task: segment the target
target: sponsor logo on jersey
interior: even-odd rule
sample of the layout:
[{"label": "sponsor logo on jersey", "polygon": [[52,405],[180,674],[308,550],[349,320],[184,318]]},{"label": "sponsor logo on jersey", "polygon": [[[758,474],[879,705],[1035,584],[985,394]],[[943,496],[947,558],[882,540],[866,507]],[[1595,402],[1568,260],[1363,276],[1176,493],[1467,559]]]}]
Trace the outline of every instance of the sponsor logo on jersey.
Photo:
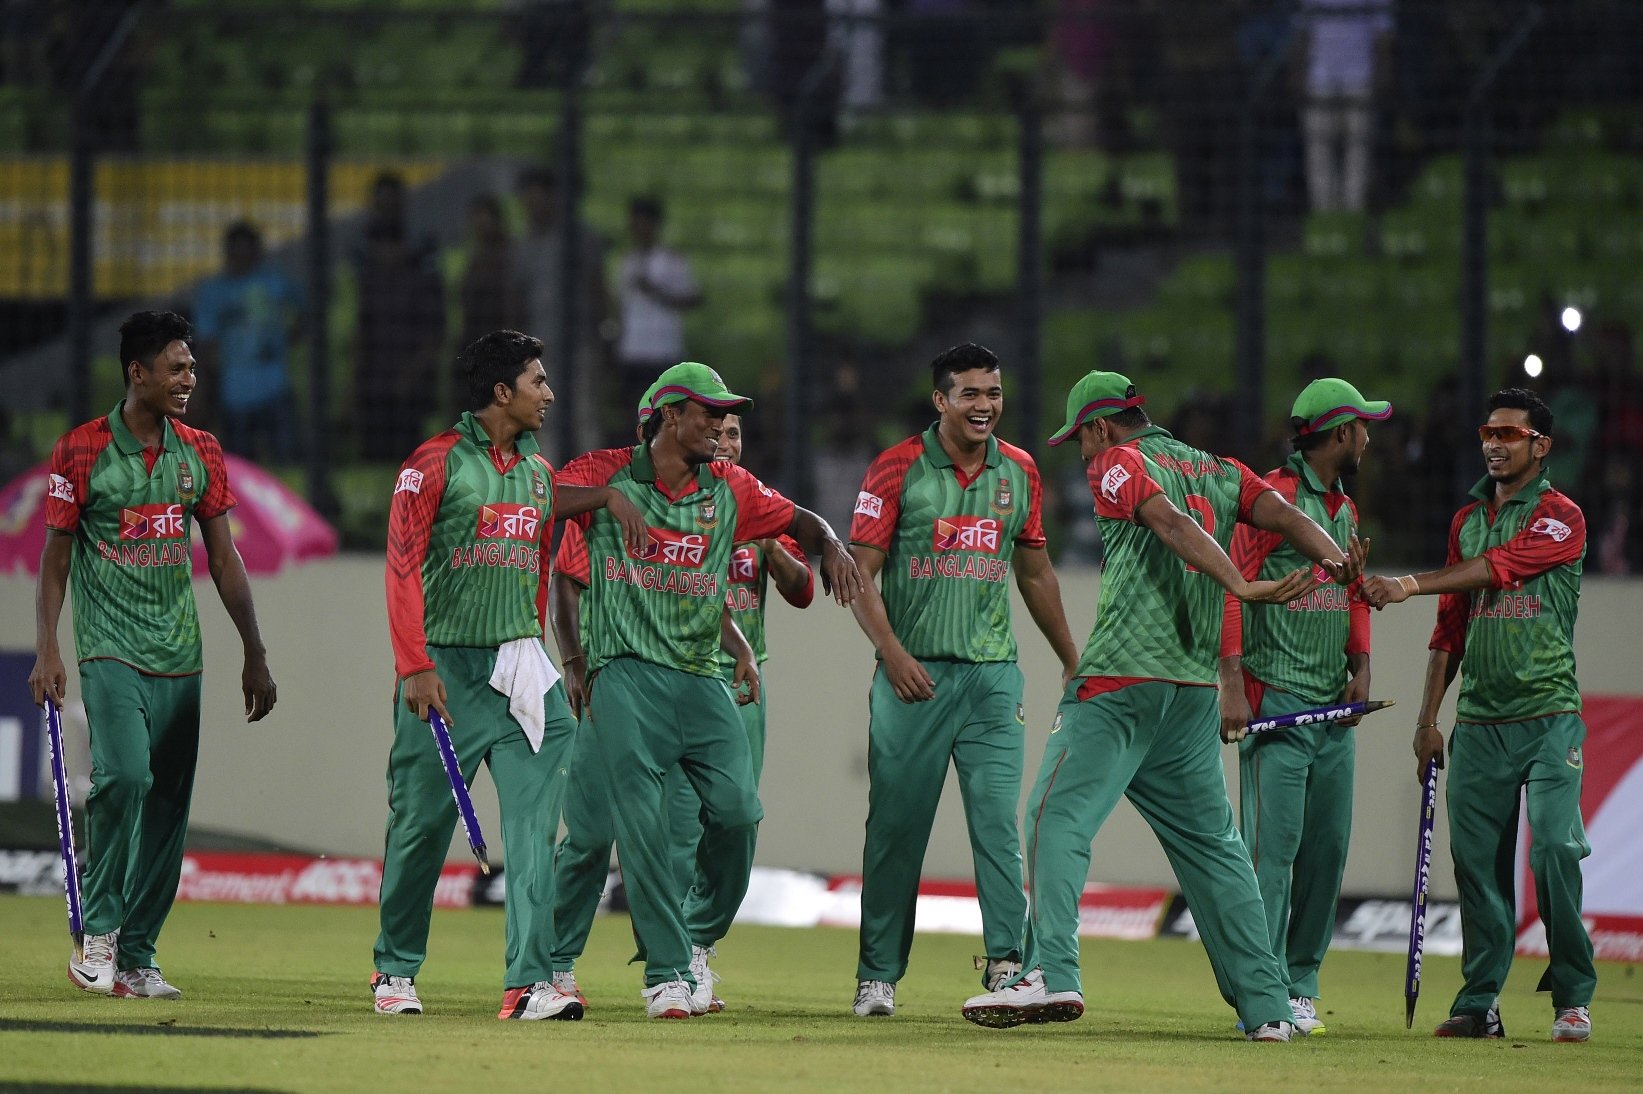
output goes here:
[{"label": "sponsor logo on jersey", "polygon": [[709,536],[649,527],[649,537],[643,547],[637,550],[628,547],[628,555],[640,561],[666,563],[684,567],[697,568],[702,565],[710,540]]},{"label": "sponsor logo on jersey", "polygon": [[697,527],[705,529],[710,529],[716,526],[718,522],[716,502],[710,498],[700,503],[695,520]]},{"label": "sponsor logo on jersey", "polygon": [[1002,524],[997,519],[971,516],[952,516],[944,518],[937,518],[934,523],[933,540],[933,549],[939,552],[962,550],[998,554],[1002,544]]},{"label": "sponsor logo on jersey", "polygon": [[883,499],[866,491],[861,491],[858,495],[854,513],[874,518],[881,517],[883,509]]},{"label": "sponsor logo on jersey", "polygon": [[730,581],[734,583],[750,584],[756,581],[758,572],[758,557],[756,549],[749,543],[735,547],[730,561],[729,574]]},{"label": "sponsor logo on jersey", "polygon": [[50,473],[48,481],[48,494],[51,498],[73,504],[75,500],[75,491],[72,481],[58,474]]},{"label": "sponsor logo on jersey", "polygon": [[1581,751],[1578,747],[1572,747],[1567,750],[1566,762],[1569,767],[1578,770],[1582,769],[1583,763]]},{"label": "sponsor logo on jersey", "polygon": [[1130,472],[1125,468],[1119,465],[1115,465],[1107,470],[1102,477],[1100,485],[1101,494],[1111,502],[1117,503],[1118,493],[1125,483],[1132,477]]},{"label": "sponsor logo on jersey", "polygon": [[122,508],[120,538],[126,540],[180,539],[186,534],[187,516],[183,505],[174,503],[169,505],[153,504]]},{"label": "sponsor logo on jersey", "polygon": [[1549,536],[1555,541],[1560,543],[1568,539],[1573,532],[1572,528],[1562,522],[1550,517],[1541,517],[1536,520],[1529,529],[1531,533]]},{"label": "sponsor logo on jersey", "polygon": [[991,510],[997,515],[1003,516],[1013,512],[1013,494],[1008,479],[1000,478],[990,505]]},{"label": "sponsor logo on jersey", "polygon": [[401,471],[396,482],[394,494],[405,492],[419,494],[425,477],[421,471],[409,468]]},{"label": "sponsor logo on jersey", "polygon": [[490,503],[479,507],[477,522],[477,536],[483,540],[507,539],[534,542],[538,539],[538,533],[541,523],[541,513],[538,507],[513,503]]},{"label": "sponsor logo on jersey", "polygon": [[1018,703],[1016,711],[1016,721],[1020,724],[1025,724],[1025,712],[1024,705]]},{"label": "sponsor logo on jersey", "polygon": [[190,467],[185,464],[179,467],[177,480],[179,497],[185,501],[192,501],[196,490]]},{"label": "sponsor logo on jersey", "polygon": [[1053,720],[1050,732],[1052,735],[1060,731],[1063,726],[1063,714],[1059,711]]}]

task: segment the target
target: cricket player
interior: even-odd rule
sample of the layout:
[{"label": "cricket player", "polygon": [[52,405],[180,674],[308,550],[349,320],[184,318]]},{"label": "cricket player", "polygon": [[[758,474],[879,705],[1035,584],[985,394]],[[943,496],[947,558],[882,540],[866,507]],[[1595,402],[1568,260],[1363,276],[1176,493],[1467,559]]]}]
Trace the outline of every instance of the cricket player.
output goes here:
[{"label": "cricket player", "polygon": [[[729,391],[712,368],[690,361],[664,371],[654,393],[655,435],[648,445],[588,453],[566,466],[565,481],[614,487],[640,506],[651,538],[642,549],[625,548],[608,516],[581,517],[590,557],[590,584],[581,599],[581,627],[588,636],[588,720],[598,733],[599,760],[614,819],[634,928],[645,957],[647,1016],[684,1019],[701,1012],[692,946],[708,949],[727,931],[746,890],[761,809],[756,792],[751,747],[718,661],[727,572],[735,544],[787,534],[822,560],[824,581],[846,606],[860,593],[861,578],[848,552],[827,524],[733,464],[714,459],[728,412],[740,413],[751,401]],[[702,876],[686,910],[668,836],[664,774],[681,765],[701,802],[704,831],[697,849]]]},{"label": "cricket player", "polygon": [[247,721],[261,721],[277,700],[243,562],[233,542],[227,514],[236,505],[217,438],[181,423],[198,383],[188,321],[170,312],[134,313],[121,325],[119,351],[125,378],[125,396],[108,414],[63,434],[52,452],[46,495],[47,537],[38,578],[36,657],[28,682],[34,703],[64,703],[67,674],[56,639],[66,588],[72,582],[75,640],[92,753],[92,788],[85,805],[89,863],[82,880],[84,939],[67,966],[70,980],[88,993],[173,1000],[182,996],[155,965],[156,942],[177,893],[199,743],[202,645],[193,587],[190,521],[198,522],[213,583],[244,644],[242,687]]},{"label": "cricket player", "polygon": [[[1024,762],[1023,681],[1011,619],[1008,583],[1011,572],[1033,618],[1060,660],[1065,684],[1079,664],[1042,527],[1040,476],[1031,455],[995,436],[1005,402],[998,357],[982,346],[967,342],[941,353],[932,363],[932,402],[939,417],[929,429],[886,450],[868,467],[854,512],[850,543],[865,585],[854,607],[857,622],[876,647],[879,663],[869,694],[869,805],[864,852],[857,990],[852,1010],[858,1016],[893,1015],[895,986],[906,970],[913,937],[919,875],[949,764],[958,774],[973,857],[986,956],[982,985],[992,991],[1019,974],[1026,912],[1017,812]],[[882,575],[882,595],[872,580]]]},{"label": "cricket player", "polygon": [[1439,707],[1457,671],[1463,678],[1449,741],[1447,807],[1463,929],[1463,986],[1435,1034],[1442,1037],[1504,1038],[1498,998],[1513,959],[1516,934],[1514,876],[1520,803],[1526,800],[1528,822],[1534,836],[1529,858],[1550,964],[1537,989],[1551,992],[1554,1042],[1585,1042],[1592,1032],[1589,1008],[1596,981],[1592,942],[1582,919],[1582,860],[1591,854],[1579,808],[1585,730],[1572,643],[1587,540],[1582,510],[1550,484],[1545,461],[1553,446],[1554,418],[1546,404],[1532,391],[1510,387],[1488,399],[1489,417],[1479,430],[1486,473],[1451,523],[1446,567],[1433,572],[1366,579],[1363,593],[1376,609],[1421,594],[1441,597],[1414,739],[1418,776],[1423,782],[1428,762],[1445,767],[1444,740],[1438,726]]},{"label": "cricket player", "polygon": [[555,515],[574,515],[605,506],[616,537],[642,543],[644,526],[634,506],[614,490],[560,484],[534,439],[554,398],[543,366],[541,341],[506,329],[485,335],[464,348],[457,361],[470,407],[456,425],[418,446],[400,470],[391,503],[386,578],[389,626],[398,680],[388,775],[389,815],[372,988],[378,1014],[422,1014],[414,980],[425,959],[434,893],[458,816],[446,775],[426,722],[431,708],[446,721],[462,772],[471,783],[481,761],[489,765],[499,801],[507,869],[503,1019],[580,1019],[581,1003],[555,989],[551,979],[553,873],[551,863],[575,727],[558,674],[542,646],[547,574],[541,560]]},{"label": "cricket player", "polygon": [[1195,918],[1223,996],[1236,1008],[1252,1041],[1289,1041],[1294,1030],[1285,977],[1270,947],[1257,881],[1227,799],[1217,743],[1216,677],[1223,589],[1246,601],[1284,604],[1314,587],[1312,568],[1299,568],[1277,580],[1249,581],[1223,552],[1237,522],[1276,532],[1339,583],[1350,583],[1362,568],[1360,547],[1343,552],[1320,527],[1240,462],[1190,448],[1149,422],[1133,383],[1120,374],[1096,371],[1083,376],[1068,395],[1065,423],[1049,443],[1077,439],[1085,461],[1106,556],[1096,624],[1057,714],[1027,810],[1030,918],[1023,975],[1004,988],[968,1000],[962,1013],[975,1023],[997,1027],[1076,1019],[1084,1012],[1078,958],[1079,897],[1088,875],[1091,841],[1122,795],[1129,798],[1158,835]]},{"label": "cricket player", "polygon": [[[1241,830],[1259,881],[1271,948],[1286,973],[1295,1029],[1304,1036],[1328,1032],[1316,1011],[1319,970],[1331,939],[1351,831],[1356,718],[1246,738],[1247,722],[1334,703],[1368,700],[1370,675],[1370,631],[1368,602],[1317,572],[1317,585],[1285,604],[1244,604],[1230,594],[1226,597],[1220,667],[1221,737],[1239,744]],[[1322,527],[1344,551],[1358,531],[1358,512],[1339,481],[1359,469],[1369,437],[1366,422],[1384,420],[1392,414],[1390,403],[1366,399],[1346,380],[1324,377],[1305,386],[1292,405],[1293,455],[1265,478],[1282,497]],[[1277,579],[1308,562],[1278,535],[1240,524],[1233,535],[1231,557],[1246,579]]]}]

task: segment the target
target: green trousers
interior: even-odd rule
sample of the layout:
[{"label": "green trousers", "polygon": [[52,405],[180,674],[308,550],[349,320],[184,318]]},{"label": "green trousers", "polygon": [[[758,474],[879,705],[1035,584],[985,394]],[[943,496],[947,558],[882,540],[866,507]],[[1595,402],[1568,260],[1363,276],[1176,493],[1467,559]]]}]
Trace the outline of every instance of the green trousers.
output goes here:
[{"label": "green trousers", "polygon": [[881,667],[874,675],[869,696],[869,804],[863,858],[858,979],[897,982],[905,974],[914,934],[917,893],[923,862],[949,764],[955,769],[966,814],[987,957],[1019,958],[1026,913],[1017,809],[1024,767],[1023,677],[1015,662],[960,663],[931,661],[922,663],[936,683],[934,699],[907,704],[897,698]]},{"label": "green trousers", "polygon": [[[578,731],[571,785],[567,794],[564,818],[566,832],[555,851],[555,942],[553,970],[570,971],[584,951],[608,875],[612,848],[615,842],[614,824],[600,770],[597,736],[586,722]],[[704,831],[701,800],[691,782],[679,767],[673,767],[664,778],[670,856],[679,890],[685,894],[685,915],[692,944],[711,947],[728,932],[736,910],[730,909],[731,920],[709,898],[709,885],[698,873],[697,854]],[[750,746],[755,786],[762,771],[766,722],[763,698],[759,703],[737,707]]]},{"label": "green trousers", "polygon": [[1451,732],[1446,795],[1451,847],[1459,893],[1463,939],[1463,984],[1450,1013],[1483,1015],[1495,1002],[1511,967],[1516,941],[1515,873],[1520,801],[1525,798],[1532,839],[1529,861],[1549,953],[1549,966],[1537,990],[1550,991],[1554,1007],[1588,1006],[1596,984],[1592,942],[1581,918],[1583,888],[1580,862],[1590,854],[1579,806],[1586,727],[1578,714],[1566,713],[1513,723],[1495,724],[1460,723]]},{"label": "green trousers", "polygon": [[201,675],[154,676],[112,659],[93,659],[80,663],[82,691],[89,725],[92,766],[91,789],[86,802],[86,839],[89,859],[84,874],[82,912],[85,933],[95,935],[119,931],[117,963],[123,969],[153,966],[158,935],[175,899],[180,873],[199,742]]},{"label": "green trousers", "polygon": [[[500,806],[502,847],[506,864],[504,988],[524,987],[552,977],[553,840],[558,828],[576,726],[560,683],[547,693],[542,747],[535,753],[508,708],[509,698],[488,686],[498,652],[494,648],[432,647],[428,650],[447,691],[446,705],[455,723],[448,728],[464,779],[471,785],[482,760],[489,768]],[[394,738],[388,761],[388,816],[375,969],[389,975],[416,976],[425,960],[435,890],[459,817],[429,725],[404,706],[397,688],[394,701]]]},{"label": "green trousers", "polygon": [[1246,848],[1234,825],[1219,755],[1217,689],[1148,681],[1079,701],[1076,679],[1065,693],[1026,812],[1031,917],[1024,967],[1042,966],[1048,991],[1082,991],[1079,963],[1079,899],[1089,871],[1092,840],[1121,797],[1127,797],[1158,836],[1194,918],[1222,994],[1250,1030],[1269,1022],[1292,1021],[1284,975],[1271,949],[1259,890]]},{"label": "green trousers", "polygon": [[699,676],[625,656],[607,663],[593,679],[588,712],[622,863],[633,926],[643,952],[647,986],[679,979],[695,984],[689,970],[692,939],[679,872],[672,863],[665,779],[670,768],[679,767],[700,800],[704,831],[695,851],[700,892],[692,897],[694,919],[728,928],[747,889],[762,808],[758,800],[749,745],[729,687],[720,677]]},{"label": "green trousers", "polygon": [[[1356,741],[1354,729],[1333,722],[1249,736],[1239,744],[1241,830],[1260,886],[1271,948],[1286,973],[1290,997],[1318,998],[1318,973],[1332,936],[1350,837]],[[1259,718],[1291,713],[1319,705],[1275,688],[1266,686],[1255,714]]]}]

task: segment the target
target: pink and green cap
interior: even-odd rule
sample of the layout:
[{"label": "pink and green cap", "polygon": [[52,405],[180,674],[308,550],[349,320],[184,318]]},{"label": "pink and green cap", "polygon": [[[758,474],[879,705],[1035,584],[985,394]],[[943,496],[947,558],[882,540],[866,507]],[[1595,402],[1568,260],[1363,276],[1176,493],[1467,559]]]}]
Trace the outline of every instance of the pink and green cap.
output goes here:
[{"label": "pink and green cap", "polygon": [[753,405],[750,398],[730,392],[717,372],[708,366],[697,362],[682,362],[665,370],[653,385],[649,402],[652,409],[680,401],[691,400],[712,408],[738,412]]},{"label": "pink and green cap", "polygon": [[1293,404],[1292,417],[1297,423],[1295,427],[1299,435],[1304,436],[1329,430],[1354,418],[1379,421],[1389,418],[1393,412],[1389,401],[1365,399],[1353,385],[1341,378],[1327,377],[1312,381],[1300,393]]},{"label": "pink and green cap", "polygon": [[1142,405],[1145,401],[1127,377],[1114,372],[1090,371],[1074,385],[1066,400],[1066,423],[1047,440],[1051,446],[1059,445],[1070,438],[1089,419],[1108,416],[1130,408]]},{"label": "pink and green cap", "polygon": [[660,380],[647,388],[640,401],[637,408],[637,420],[639,424],[644,424],[654,413],[652,402],[658,389]]}]

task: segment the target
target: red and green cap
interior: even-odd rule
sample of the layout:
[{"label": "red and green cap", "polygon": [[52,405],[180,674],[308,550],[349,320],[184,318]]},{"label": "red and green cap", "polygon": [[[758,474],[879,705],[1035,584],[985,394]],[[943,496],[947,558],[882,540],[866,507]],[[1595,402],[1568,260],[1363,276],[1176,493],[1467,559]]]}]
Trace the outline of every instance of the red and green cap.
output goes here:
[{"label": "red and green cap", "polygon": [[1074,385],[1067,398],[1065,424],[1047,440],[1050,445],[1055,446],[1069,439],[1083,423],[1091,419],[1108,416],[1143,404],[1145,400],[1126,376],[1113,372],[1090,371]]},{"label": "red and green cap", "polygon": [[639,424],[645,424],[654,412],[653,402],[659,386],[659,380],[646,389],[637,407],[637,420]]},{"label": "red and green cap", "polygon": [[1390,418],[1393,406],[1387,401],[1365,399],[1353,385],[1341,378],[1327,377],[1312,381],[1300,393],[1293,404],[1292,415],[1298,435],[1304,436],[1329,430],[1353,418],[1378,421]]},{"label": "red and green cap", "polygon": [[730,392],[717,372],[708,366],[697,362],[683,362],[670,367],[661,374],[653,386],[649,404],[654,409],[685,400],[691,400],[712,408],[735,412],[753,406],[750,398]]}]

